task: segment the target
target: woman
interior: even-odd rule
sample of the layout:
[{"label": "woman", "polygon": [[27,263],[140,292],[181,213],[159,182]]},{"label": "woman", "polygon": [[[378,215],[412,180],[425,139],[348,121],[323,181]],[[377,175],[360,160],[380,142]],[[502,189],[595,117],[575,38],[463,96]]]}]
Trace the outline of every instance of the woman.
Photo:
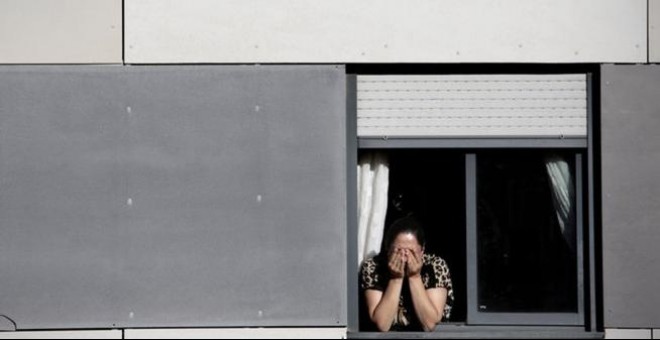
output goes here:
[{"label": "woman", "polygon": [[371,320],[380,331],[394,330],[399,331],[432,331],[440,321],[449,317],[453,300],[453,290],[448,268],[444,260],[437,256],[424,253],[425,236],[418,222],[413,217],[405,217],[398,220],[387,230],[380,254],[373,258],[365,260],[361,268],[360,285],[366,298],[368,312]]}]

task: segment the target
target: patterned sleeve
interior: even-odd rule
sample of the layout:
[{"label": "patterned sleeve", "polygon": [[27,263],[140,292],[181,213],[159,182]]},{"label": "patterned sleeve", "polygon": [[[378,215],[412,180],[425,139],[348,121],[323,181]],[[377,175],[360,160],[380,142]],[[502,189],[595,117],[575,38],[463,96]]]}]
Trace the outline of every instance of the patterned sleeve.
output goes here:
[{"label": "patterned sleeve", "polygon": [[454,297],[453,286],[449,269],[445,261],[441,258],[437,256],[429,255],[427,261],[431,265],[432,269],[429,274],[427,283],[425,285],[427,289],[434,288],[443,288],[447,289],[447,298],[443,315],[443,320],[449,318],[450,316],[454,301]]},{"label": "patterned sleeve", "polygon": [[451,277],[448,266],[444,260],[440,257],[434,256],[431,262],[433,269],[433,276],[436,288],[449,288],[452,286]]},{"label": "patterned sleeve", "polygon": [[372,258],[371,258],[364,261],[361,267],[360,274],[360,288],[364,290],[371,289],[383,291],[384,289],[382,279],[380,274],[378,270],[376,261]]}]

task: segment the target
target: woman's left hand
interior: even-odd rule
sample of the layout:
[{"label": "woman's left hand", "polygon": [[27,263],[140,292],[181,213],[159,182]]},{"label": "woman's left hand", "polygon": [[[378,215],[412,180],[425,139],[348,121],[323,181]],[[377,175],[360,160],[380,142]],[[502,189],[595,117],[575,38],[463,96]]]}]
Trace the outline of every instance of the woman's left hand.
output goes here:
[{"label": "woman's left hand", "polygon": [[418,276],[420,274],[423,262],[422,253],[409,250],[406,250],[407,266],[407,276],[410,277]]}]

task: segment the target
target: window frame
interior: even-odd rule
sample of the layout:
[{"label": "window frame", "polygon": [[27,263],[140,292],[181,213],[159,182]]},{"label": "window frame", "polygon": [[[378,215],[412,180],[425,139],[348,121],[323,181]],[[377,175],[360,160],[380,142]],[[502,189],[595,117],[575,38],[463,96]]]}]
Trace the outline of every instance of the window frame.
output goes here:
[{"label": "window frame", "polygon": [[[595,217],[594,170],[594,91],[593,87],[594,71],[578,70],[570,73],[587,74],[587,136],[583,138],[466,138],[364,137],[357,137],[357,74],[347,74],[347,198],[348,226],[347,244],[348,248],[347,283],[348,291],[348,337],[369,337],[369,333],[359,332],[359,305],[360,293],[358,285],[357,242],[357,150],[372,149],[405,149],[409,148],[465,149],[466,197],[467,287],[467,312],[465,324],[461,324],[461,332],[472,330],[477,332],[485,327],[493,327],[510,334],[512,327],[524,326],[525,330],[535,326],[544,326],[563,331],[569,330],[576,336],[599,336],[602,331],[599,326],[597,298]],[[477,311],[476,251],[476,159],[479,149],[568,149],[575,150],[577,239],[578,249],[577,269],[578,313],[490,313]],[[440,324],[435,331],[450,332],[444,335],[451,336],[455,324]],[[496,337],[498,332],[485,332]]]}]

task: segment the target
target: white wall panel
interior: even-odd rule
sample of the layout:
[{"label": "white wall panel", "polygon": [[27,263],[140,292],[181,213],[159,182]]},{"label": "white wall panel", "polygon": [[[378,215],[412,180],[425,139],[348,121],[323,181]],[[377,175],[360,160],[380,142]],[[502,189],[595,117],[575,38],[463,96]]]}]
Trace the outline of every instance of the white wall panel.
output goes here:
[{"label": "white wall panel", "polygon": [[582,74],[561,74],[557,75],[484,75],[358,76],[357,97],[358,137],[404,136],[430,137],[587,137],[587,101],[586,76]]},{"label": "white wall panel", "polygon": [[0,63],[13,64],[52,63],[122,63],[122,0],[0,0]]},{"label": "white wall panel", "polygon": [[119,330],[108,330],[88,331],[78,330],[76,331],[32,331],[0,332],[0,339],[122,339],[122,332]]},{"label": "white wall panel", "polygon": [[583,62],[645,62],[647,57],[647,0],[506,0],[502,1],[480,0],[469,1],[455,0],[327,0],[321,1],[293,0],[126,0],[126,58],[128,63],[213,62],[233,63],[288,62]]},{"label": "white wall panel", "polygon": [[660,62],[660,0],[649,0],[649,62],[654,63]]},{"label": "white wall panel", "polygon": [[125,338],[128,339],[253,339],[257,338],[274,339],[342,339],[346,338],[346,328],[219,328],[217,329],[129,329],[125,330]]},{"label": "white wall panel", "polygon": [[652,339],[651,333],[651,329],[625,329],[609,328],[605,330],[605,339]]}]

